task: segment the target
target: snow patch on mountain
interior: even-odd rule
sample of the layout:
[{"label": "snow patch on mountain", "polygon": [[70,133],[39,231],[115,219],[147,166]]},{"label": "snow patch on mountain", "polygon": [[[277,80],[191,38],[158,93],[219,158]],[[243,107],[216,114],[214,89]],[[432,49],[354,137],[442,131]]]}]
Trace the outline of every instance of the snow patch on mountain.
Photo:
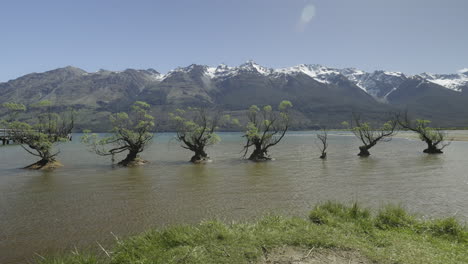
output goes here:
[{"label": "snow patch on mountain", "polygon": [[150,76],[154,79],[154,80],[159,82],[163,81],[166,77],[166,75],[164,74],[159,73],[155,73]]},{"label": "snow patch on mountain", "polygon": [[345,68],[340,71],[341,73],[357,86],[359,87],[372,96],[377,99],[385,101],[387,96],[394,91],[405,81],[407,77],[403,73],[399,72],[385,71],[375,71],[371,73],[368,73],[364,71],[352,68]]},{"label": "snow patch on mountain", "polygon": [[232,76],[238,73],[235,67],[230,67],[224,64],[221,64],[216,67],[207,67],[205,73],[208,77],[212,79],[224,77]]},{"label": "snow patch on mountain", "polygon": [[264,76],[270,75],[273,71],[272,69],[262,66],[251,60],[247,62],[236,68],[241,71],[256,72],[262,75],[266,75]]},{"label": "snow patch on mountain", "polygon": [[358,69],[352,68],[345,68],[340,71],[340,73],[350,80],[352,82],[357,86],[363,90],[367,92],[367,89],[363,83],[366,79],[368,75],[368,73]]},{"label": "snow patch on mountain", "polygon": [[[241,74],[247,73],[276,78],[282,77],[290,75],[304,74],[319,82],[328,84],[333,82],[336,76],[340,75],[344,76],[355,85],[375,98],[385,100],[386,97],[393,92],[408,78],[413,77],[396,71],[375,71],[370,73],[359,69],[353,68],[336,69],[316,64],[302,64],[290,67],[280,68],[276,69],[265,67],[251,60],[245,63],[235,67],[231,67],[224,64],[221,64],[215,67],[196,65],[191,65],[187,67],[179,67],[165,74],[155,73],[152,75],[155,80],[162,81],[173,73],[180,72],[189,72],[198,67],[203,67],[205,77],[211,80],[232,77]],[[468,67],[453,74],[437,74],[425,73],[414,76],[423,78],[430,82],[437,84],[448,89],[461,92],[462,88],[468,86]]]},{"label": "snow patch on mountain", "polygon": [[229,67],[223,64],[222,64],[217,67],[206,67],[205,73],[208,77],[212,79],[219,78],[231,77],[239,74],[248,72],[263,75],[263,76],[278,77],[286,75],[296,75],[302,73],[309,76],[317,81],[324,83],[329,83],[328,79],[332,76],[340,74],[339,70],[318,65],[309,65],[303,64],[291,67],[275,69],[265,67],[258,64],[252,61],[249,61],[237,67]]},{"label": "snow patch on mountain", "polygon": [[306,75],[314,79],[319,82],[324,83],[330,83],[329,78],[336,75],[341,74],[337,69],[329,68],[324,66],[318,65],[312,65],[302,64],[295,66],[286,68],[282,68],[274,70],[275,75],[280,75],[282,74],[287,75],[293,75],[301,73]]},{"label": "snow patch on mountain", "polygon": [[387,101],[387,97],[392,93],[398,89],[395,87],[393,88],[387,93],[383,96],[383,100],[386,101]]},{"label": "snow patch on mountain", "polygon": [[457,74],[441,74],[423,73],[419,75],[423,78],[427,79],[430,82],[440,85],[444,87],[455,91],[460,92],[462,91],[462,87],[467,86],[468,86],[468,68],[464,68],[466,69],[459,70]]},{"label": "snow patch on mountain", "polygon": [[441,79],[437,79],[433,80],[429,80],[432,82],[445,87],[451,89],[455,91],[461,92],[461,86],[467,84],[468,80],[464,80],[458,79],[460,80]]},{"label": "snow patch on mountain", "polygon": [[211,67],[205,66],[205,75],[211,79],[231,77],[237,75],[241,73],[249,72],[267,76],[270,75],[273,70],[262,66],[252,61],[249,61],[237,67],[230,67],[224,64],[221,64],[216,67]]},{"label": "snow patch on mountain", "polygon": [[205,70],[206,75],[210,78],[212,79],[216,77],[216,69],[218,68],[212,67],[207,67]]},{"label": "snow patch on mountain", "polygon": [[384,71],[384,74],[387,75],[392,76],[399,77],[403,76],[403,73],[399,72],[396,72]]}]

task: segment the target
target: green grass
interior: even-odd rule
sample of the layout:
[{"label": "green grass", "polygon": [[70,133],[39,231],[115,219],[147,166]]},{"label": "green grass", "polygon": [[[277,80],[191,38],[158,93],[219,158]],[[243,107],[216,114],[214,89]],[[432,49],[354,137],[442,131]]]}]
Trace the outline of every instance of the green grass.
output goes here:
[{"label": "green grass", "polygon": [[93,264],[97,263],[114,264],[133,263],[137,264],[172,263],[255,263],[264,252],[282,246],[295,246],[307,248],[329,248],[357,250],[364,256],[378,263],[468,263],[468,230],[453,218],[423,221],[407,213],[403,208],[396,206],[387,206],[374,214],[355,203],[350,206],[332,202],[328,202],[317,206],[310,212],[309,219],[293,217],[267,216],[254,223],[242,223],[226,224],[216,221],[208,221],[195,225],[182,225],[160,230],[155,230],[124,240],[118,240],[114,248],[106,253],[92,255],[75,253],[61,257],[53,257],[36,260],[41,264]]}]

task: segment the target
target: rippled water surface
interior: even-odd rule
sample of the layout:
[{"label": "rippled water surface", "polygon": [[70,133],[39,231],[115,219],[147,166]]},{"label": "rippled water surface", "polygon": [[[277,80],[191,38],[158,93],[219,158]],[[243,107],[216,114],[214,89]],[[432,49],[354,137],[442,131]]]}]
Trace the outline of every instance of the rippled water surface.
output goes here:
[{"label": "rippled water surface", "polygon": [[[443,155],[426,155],[421,152],[424,147],[424,143],[413,139],[395,138],[391,142],[379,144],[371,150],[372,156],[365,158],[356,157],[358,144],[354,137],[345,132],[334,132],[329,135],[330,146],[328,160],[320,161],[313,132],[292,132],[287,135],[283,142],[272,149],[271,153],[275,161],[255,164],[240,159],[243,142],[239,133],[221,133],[222,143],[207,150],[214,162],[204,165],[193,165],[188,163],[191,153],[179,147],[172,134],[159,134],[152,144],[142,156],[151,162],[146,166],[138,168],[116,168],[111,166],[110,159],[89,153],[78,141],[79,135],[74,135],[74,141],[60,146],[61,152],[59,159],[65,166],[52,172],[42,172],[17,169],[36,161],[18,146],[0,147],[0,263],[21,263],[37,254],[44,255],[86,247],[97,248],[97,242],[107,246],[113,243],[114,235],[123,237],[143,231],[151,227],[159,227],[179,223],[196,223],[203,219],[240,220],[249,220],[268,213],[303,216],[318,202],[329,200],[348,202],[357,201],[366,206],[375,208],[388,203],[401,204],[410,210],[426,217],[455,215],[462,221],[468,220],[468,142],[460,141],[452,142]],[[460,135],[468,136],[467,131],[456,131]]]}]

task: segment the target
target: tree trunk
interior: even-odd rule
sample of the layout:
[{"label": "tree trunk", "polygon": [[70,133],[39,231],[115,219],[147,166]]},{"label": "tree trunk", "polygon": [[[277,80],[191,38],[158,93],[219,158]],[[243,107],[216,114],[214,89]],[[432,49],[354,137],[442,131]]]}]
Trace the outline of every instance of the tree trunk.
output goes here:
[{"label": "tree trunk", "polygon": [[255,149],[248,159],[252,161],[258,162],[261,161],[266,161],[271,160],[271,159],[267,154],[266,150],[262,149],[261,146],[259,148],[257,145]]},{"label": "tree trunk", "polygon": [[51,154],[50,149],[51,148],[37,147],[33,145],[28,145],[29,147],[30,148],[38,152],[38,156],[42,159],[38,161],[25,167],[25,169],[38,170],[51,170],[63,166],[60,162],[56,161],[55,157],[56,156]]},{"label": "tree trunk", "polygon": [[[138,162],[139,162],[138,157],[138,150],[129,150],[129,152],[124,160],[121,161],[117,164],[121,166],[126,166],[139,165]],[[143,160],[142,163],[144,163]]]},{"label": "tree trunk", "polygon": [[51,170],[63,166],[62,164],[54,159],[43,159],[45,158],[41,159],[41,160],[26,167],[23,169],[40,170]]},{"label": "tree trunk", "polygon": [[327,155],[326,151],[325,153],[324,151],[320,157],[320,159],[326,159]]},{"label": "tree trunk", "polygon": [[432,142],[426,142],[428,146],[423,152],[429,154],[441,154],[444,152],[436,147],[438,146],[432,144]]},{"label": "tree trunk", "polygon": [[191,158],[190,162],[195,163],[199,163],[208,159],[208,155],[206,153],[203,149],[194,151],[195,153],[195,155]]},{"label": "tree trunk", "polygon": [[369,151],[370,147],[366,146],[361,146],[359,147],[360,151],[358,155],[359,156],[363,157],[367,157],[370,156],[370,152]]},{"label": "tree trunk", "polygon": [[41,160],[26,167],[24,168],[29,169],[40,169],[47,165],[51,161],[47,159],[41,159]]}]

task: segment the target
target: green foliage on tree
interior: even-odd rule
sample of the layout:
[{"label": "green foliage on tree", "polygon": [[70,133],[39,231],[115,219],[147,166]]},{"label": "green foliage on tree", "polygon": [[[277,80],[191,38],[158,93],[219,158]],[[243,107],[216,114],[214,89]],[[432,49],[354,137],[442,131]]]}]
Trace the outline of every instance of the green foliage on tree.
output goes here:
[{"label": "green foliage on tree", "polygon": [[403,128],[414,132],[418,134],[419,138],[427,144],[427,148],[422,152],[430,154],[441,154],[444,152],[442,150],[450,144],[450,140],[446,141],[448,136],[446,132],[441,129],[428,126],[432,122],[428,120],[418,119],[414,120],[410,119],[407,112],[402,115],[398,114],[397,118],[399,125]]},{"label": "green foliage on tree", "polygon": [[178,109],[173,113],[168,114],[174,125],[176,132],[176,139],[181,143],[181,147],[195,152],[190,161],[196,163],[208,160],[209,158],[206,152],[206,148],[220,142],[220,137],[215,132],[218,126],[226,122],[230,121],[236,124],[240,123],[237,119],[233,119],[228,115],[221,116],[217,110],[209,110],[205,108],[194,108],[190,107],[186,110]]},{"label": "green foliage on tree", "polygon": [[110,117],[113,128],[110,136],[102,138],[88,130],[82,132],[86,133],[82,136],[81,141],[89,147],[90,147],[91,151],[102,156],[112,156],[112,161],[114,161],[114,156],[119,153],[128,152],[126,158],[118,163],[120,165],[127,166],[137,165],[146,162],[139,157],[139,153],[143,152],[144,150],[152,140],[154,134],[152,132],[155,126],[154,117],[149,114],[150,105],[142,101],[138,101],[133,104],[129,113],[122,112],[113,114]]},{"label": "green foliage on tree", "polygon": [[40,108],[49,107],[53,106],[53,103],[49,100],[43,100],[31,105],[30,107],[33,108]]},{"label": "green foliage on tree", "polygon": [[8,122],[14,121],[21,112],[25,112],[27,109],[25,105],[20,103],[11,102],[7,102],[2,104],[2,107],[5,108],[8,113],[8,120],[2,120],[0,124],[1,127],[6,127]]},{"label": "green foliage on tree", "polygon": [[10,102],[5,102],[7,103],[3,103],[2,106],[10,111],[17,111],[22,112],[26,111],[26,106],[20,103]]},{"label": "green foliage on tree", "polygon": [[[396,120],[392,120],[388,121],[381,126],[376,128],[372,127],[370,123],[366,122],[362,122],[360,117],[357,115],[353,115],[353,121],[351,127],[349,127],[356,137],[361,141],[363,145],[359,147],[360,153],[359,151],[358,156],[366,157],[370,155],[369,150],[373,147],[379,142],[389,142],[396,133],[397,125],[398,124]],[[344,122],[341,124],[347,125],[350,123]]]},{"label": "green foliage on tree", "polygon": [[250,147],[254,147],[254,151],[251,154],[248,159],[254,161],[261,161],[270,160],[271,158],[268,154],[268,149],[281,141],[289,127],[290,121],[289,109],[292,107],[292,102],[284,100],[278,105],[278,111],[274,111],[270,105],[264,106],[261,110],[258,106],[253,105],[249,108],[247,116],[248,120],[244,136],[247,141],[244,147],[244,157],[247,155]]},{"label": "green foliage on tree", "polygon": [[[20,143],[23,148],[30,154],[39,157],[39,161],[26,168],[39,169],[48,166],[56,166],[51,164],[56,161],[56,156],[61,152],[54,150],[54,146],[61,142],[68,141],[74,124],[74,116],[73,109],[59,114],[55,113],[52,108],[53,105],[48,101],[44,101],[30,108],[37,120],[30,123],[11,120],[6,124],[10,135],[14,141]],[[2,105],[11,113],[11,118],[16,118],[16,114],[20,112],[26,111],[26,107],[18,103],[6,103]]]},{"label": "green foliage on tree", "polygon": [[429,127],[429,124],[432,122],[429,120],[416,119],[416,127],[418,131],[424,131],[424,133],[419,133],[419,137],[423,142],[427,138],[435,142],[439,142],[443,141],[445,137],[445,133],[439,133],[441,132],[439,129],[435,128]]}]

